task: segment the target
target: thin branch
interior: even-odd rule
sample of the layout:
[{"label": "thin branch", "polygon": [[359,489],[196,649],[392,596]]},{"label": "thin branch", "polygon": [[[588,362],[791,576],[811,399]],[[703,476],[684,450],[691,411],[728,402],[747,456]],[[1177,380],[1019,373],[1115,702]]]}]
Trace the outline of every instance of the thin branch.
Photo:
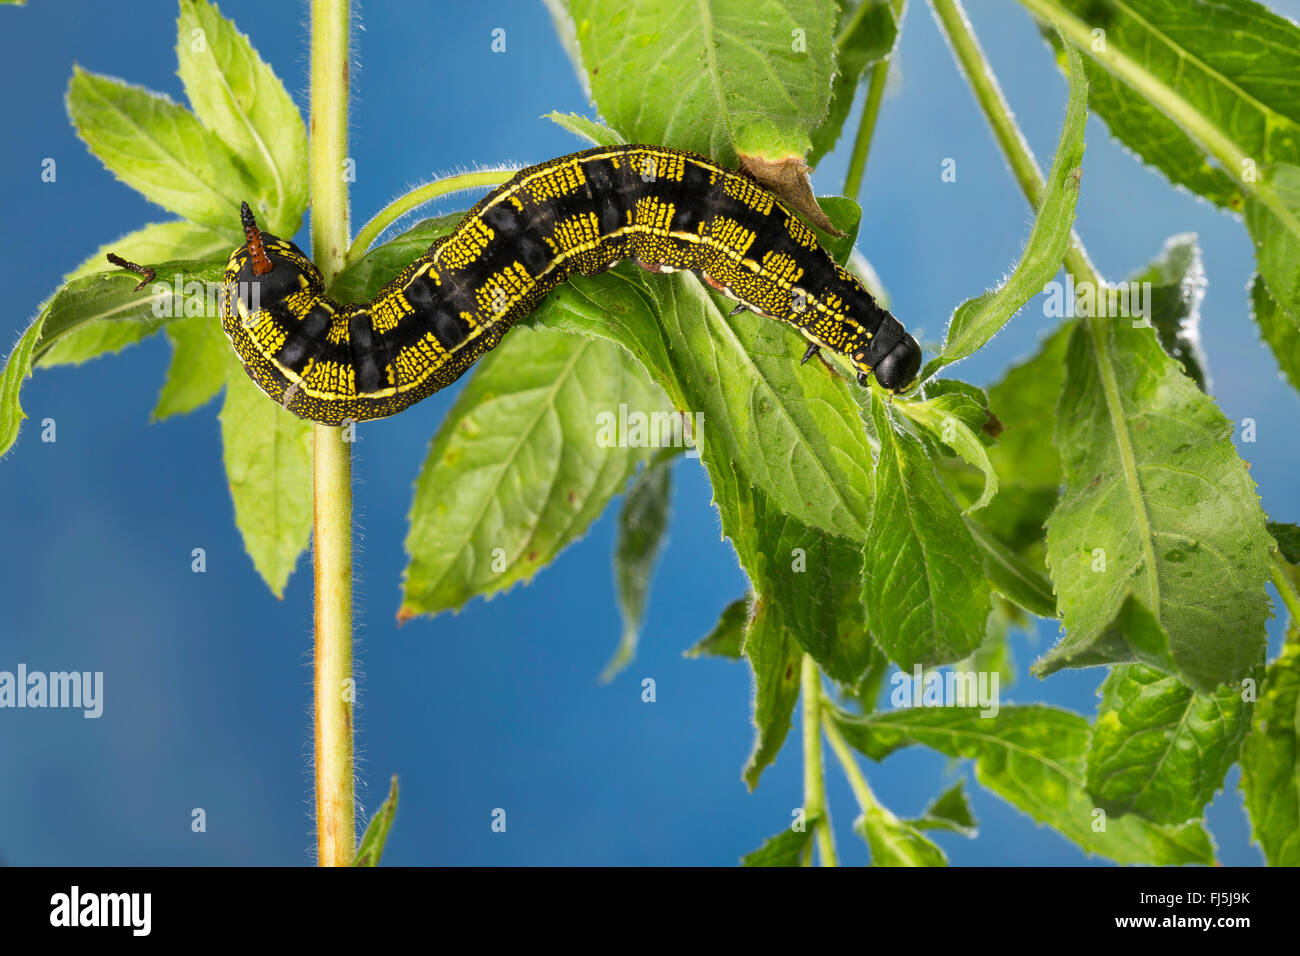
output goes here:
[{"label": "thin branch", "polygon": [[[318,862],[322,866],[350,866],[356,850],[353,754],[351,471],[350,448],[340,428],[316,424],[313,429],[315,628],[315,768]],[[344,168],[347,150],[347,120],[349,89],[350,0],[312,0],[310,187],[312,207],[311,224],[313,259],[328,282],[343,267],[348,243],[348,199]]]},{"label": "thin branch", "polygon": [[419,187],[391,202],[361,228],[347,252],[346,259],[349,264],[363,256],[375,239],[394,222],[411,210],[432,200],[448,194],[484,186],[495,186],[506,181],[516,171],[511,169],[493,169],[455,175],[439,179]]},{"label": "thin branch", "polygon": [[860,192],[866,164],[886,84],[889,68],[889,60],[881,60],[873,66],[869,81],[868,90],[853,149],[844,188],[844,196],[856,200]]},{"label": "thin branch", "polygon": [[[1016,123],[1013,115],[959,0],[930,0],[937,19],[988,123],[1022,191],[1033,209],[1037,210],[1041,203],[1045,188],[1045,180],[1028,144]],[[1091,281],[1096,289],[1102,287],[1102,280],[1077,236],[1072,235],[1064,260],[1065,268],[1079,281]]]},{"label": "thin branch", "polygon": [[[802,657],[801,681],[804,763],[804,813],[807,820],[813,821],[814,835],[822,866],[837,866],[838,862],[825,794],[820,721],[820,712],[822,692],[819,667],[811,657],[805,653]],[[811,865],[811,842],[805,860],[805,865]]]}]

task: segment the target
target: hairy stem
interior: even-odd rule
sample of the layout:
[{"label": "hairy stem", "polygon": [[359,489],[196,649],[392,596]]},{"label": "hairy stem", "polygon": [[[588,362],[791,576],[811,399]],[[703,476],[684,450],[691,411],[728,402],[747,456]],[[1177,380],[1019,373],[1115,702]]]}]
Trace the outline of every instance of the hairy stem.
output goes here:
[{"label": "hairy stem", "polygon": [[[940,26],[1011,169],[1013,175],[1030,204],[1036,210],[1040,206],[1045,189],[1045,180],[1028,144],[1016,123],[1013,115],[959,0],[930,0]],[[1072,236],[1064,261],[1065,268],[1079,281],[1091,281],[1099,288],[1100,277],[1077,236]]]},{"label": "hairy stem", "polygon": [[860,807],[864,812],[878,805],[877,801],[862,772],[850,748],[835,724],[829,710],[829,703],[823,699],[822,726],[831,747],[842,767]]},{"label": "hairy stem", "polygon": [[351,263],[362,256],[379,235],[400,217],[417,207],[442,196],[483,186],[495,186],[504,182],[514,174],[514,169],[493,169],[455,175],[439,179],[414,189],[390,203],[363,226],[356,236],[347,252],[347,262]]},{"label": "hairy stem", "polygon": [[[825,795],[820,718],[822,692],[819,668],[811,656],[803,654],[801,670],[802,725],[804,757],[804,817],[811,822],[822,866],[837,866],[838,863]],[[804,865],[812,865],[811,842],[805,854]]]},{"label": "hairy stem", "polygon": [[1272,564],[1270,570],[1271,578],[1283,603],[1286,607],[1294,624],[1300,627],[1300,597],[1292,580],[1289,573],[1289,566],[1276,550],[1272,555]]},{"label": "hairy stem", "polygon": [[889,61],[885,59],[878,62],[873,66],[869,80],[867,95],[855,140],[844,188],[844,196],[856,200],[860,192],[867,159],[880,109],[889,69]]},{"label": "hairy stem", "polygon": [[[349,866],[356,850],[352,701],[352,611],[351,472],[350,448],[340,428],[316,424],[313,429],[314,446],[313,463],[314,520],[313,559],[315,585],[315,785],[319,865]],[[311,231],[313,258],[327,282],[344,266],[349,234],[347,186],[343,173],[347,150],[350,0],[311,0],[311,124],[310,155]]]}]

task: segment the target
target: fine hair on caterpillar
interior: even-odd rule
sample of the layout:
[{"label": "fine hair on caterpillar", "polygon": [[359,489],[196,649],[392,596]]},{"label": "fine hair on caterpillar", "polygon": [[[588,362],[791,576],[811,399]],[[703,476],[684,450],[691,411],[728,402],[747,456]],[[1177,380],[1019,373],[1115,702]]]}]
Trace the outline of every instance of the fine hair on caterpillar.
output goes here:
[{"label": "fine hair on caterpillar", "polygon": [[269,396],[300,417],[327,424],[376,419],[396,413],[456,381],[551,290],[575,274],[594,275],[630,258],[652,272],[692,271],[746,308],[796,327],[809,341],[804,362],[823,347],[847,357],[864,385],[871,373],[882,386],[896,392],[912,384],[921,365],[921,349],[900,323],[821,247],[813,231],[758,184],[695,154],[655,145],[595,147],[519,171],[475,205],[448,236],[440,239],[366,303],[341,304],[326,296],[320,272],[294,243],[260,231],[246,204],[241,212],[246,242],[229,259],[220,298],[221,325],[249,375]]}]

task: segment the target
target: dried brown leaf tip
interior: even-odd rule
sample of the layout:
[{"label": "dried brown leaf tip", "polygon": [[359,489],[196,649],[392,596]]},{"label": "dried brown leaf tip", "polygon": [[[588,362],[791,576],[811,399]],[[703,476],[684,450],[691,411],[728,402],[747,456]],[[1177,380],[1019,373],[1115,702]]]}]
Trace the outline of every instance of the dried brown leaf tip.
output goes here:
[{"label": "dried brown leaf tip", "polygon": [[836,237],[844,237],[845,233],[837,229],[818,204],[809,181],[810,167],[799,157],[788,157],[776,160],[742,154],[739,158],[741,172],[749,176],[816,227]]},{"label": "dried brown leaf tip", "polygon": [[1004,429],[1004,425],[992,410],[986,410],[987,419],[981,428],[983,432],[994,438],[998,438]]}]

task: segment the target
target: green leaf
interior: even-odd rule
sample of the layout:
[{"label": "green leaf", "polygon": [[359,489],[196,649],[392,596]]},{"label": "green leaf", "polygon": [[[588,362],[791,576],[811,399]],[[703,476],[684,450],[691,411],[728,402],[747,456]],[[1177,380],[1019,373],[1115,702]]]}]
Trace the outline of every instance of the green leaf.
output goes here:
[{"label": "green leaf", "polygon": [[373,867],[378,866],[394,819],[398,801],[398,789],[397,776],[393,774],[388,795],[367,826],[352,862],[353,867]]},{"label": "green leaf", "polygon": [[906,6],[906,0],[858,0],[854,5],[851,0],[842,7],[835,34],[836,73],[832,81],[831,98],[826,119],[812,133],[812,151],[807,160],[814,166],[833,149],[852,108],[855,95],[864,73],[880,61],[891,57],[896,47]]},{"label": "green leaf", "polygon": [[[1209,693],[1221,683],[1240,681],[1263,657],[1268,602],[1265,590],[1271,549],[1254,484],[1231,442],[1232,426],[1212,400],[1183,375],[1161,347],[1153,330],[1125,320],[1082,319],[1073,331],[1066,360],[1066,382],[1058,405],[1056,445],[1062,456],[1065,488],[1047,525],[1048,560],[1066,630],[1066,637],[1033,668],[1042,677],[1062,667],[1138,660],[1178,676],[1198,690]],[[1168,657],[1160,647],[1134,648],[1134,636],[1124,634],[1120,611],[1130,593],[1141,600],[1167,638]]]},{"label": "green leaf", "polygon": [[1160,255],[1143,270],[1129,278],[1130,283],[1151,283],[1146,305],[1150,312],[1149,317],[1165,350],[1203,391],[1207,390],[1207,362],[1200,344],[1199,308],[1206,284],[1205,273],[1196,234],[1186,234],[1168,238]]},{"label": "green leaf", "polygon": [[342,270],[330,285],[329,293],[341,302],[365,302],[374,297],[383,286],[394,278],[416,258],[424,253],[434,241],[450,234],[464,215],[464,211],[423,219],[395,238],[368,251],[365,255]]},{"label": "green leaf", "polygon": [[[114,270],[105,257],[111,251],[127,260],[148,265],[164,261],[197,260],[224,265],[233,244],[228,239],[209,230],[182,220],[148,225],[101,247],[75,270],[63,278],[65,282],[88,275]],[[62,336],[45,351],[40,362],[41,367],[80,363],[107,353],[115,352],[156,332],[160,325],[149,322],[124,322],[112,319],[88,322]],[[193,276],[159,271],[156,283],[175,287],[179,276],[181,290]]]},{"label": "green leaf", "polygon": [[67,98],[69,114],[83,140],[111,172],[154,202],[192,222],[215,230],[235,242],[239,231],[239,203],[245,199],[262,197],[263,192],[241,167],[230,150],[189,111],[150,91],[75,67]]},{"label": "green leaf", "polygon": [[308,200],[307,136],[303,118],[277,76],[255,51],[247,37],[205,0],[193,0],[181,4],[178,22],[178,72],[197,119],[236,154],[259,187],[260,208],[256,209],[266,229],[276,235],[291,236],[298,231]]},{"label": "green leaf", "polygon": [[[216,305],[216,291],[224,274],[225,262],[224,258],[198,262],[194,260],[170,261],[155,265],[159,278],[147,288],[137,291],[141,277],[124,270],[100,272],[68,283],[50,303],[51,308],[33,356],[34,363],[44,365],[46,357],[70,336],[84,329],[107,324],[144,325],[152,333],[168,322],[186,315],[207,314],[209,303]],[[62,361],[75,361],[85,354],[64,350]]]},{"label": "green leaf", "polygon": [[773,160],[804,156],[812,146],[810,135],[826,115],[831,83],[832,35],[837,10],[832,0],[707,0],[687,6],[666,0],[629,0],[613,12],[603,0],[570,0],[569,4],[593,96],[602,116],[634,142],[658,143],[693,150],[732,166],[741,154]]},{"label": "green leaf", "polygon": [[1041,823],[1046,824],[1087,852],[1123,863],[1212,863],[1213,849],[1208,835],[1199,822],[1164,827],[1134,815],[1100,819],[1084,787],[1084,769],[1089,733],[1088,721],[1076,714],[1043,705],[1001,706],[996,716],[982,717],[980,709],[963,707],[911,708],[859,717],[837,712],[834,718],[849,743],[877,761],[900,748],[920,744],[955,758],[974,758],[977,782]]},{"label": "green leaf", "polygon": [[1281,370],[1294,389],[1300,390],[1300,326],[1285,313],[1270,294],[1262,278],[1256,274],[1250,285],[1250,299],[1253,317],[1260,329],[1262,337],[1272,351]]},{"label": "green leaf", "polygon": [[762,771],[774,761],[790,728],[792,715],[800,693],[802,651],[788,629],[782,625],[776,608],[760,598],[755,603],[753,615],[746,634],[742,650],[753,671],[755,682],[753,721],[756,731],[754,746],[742,774],[751,791],[756,787]]},{"label": "green leaf", "polygon": [[[820,367],[799,367],[803,341],[778,324],[752,315],[725,316],[691,276],[667,276],[650,283],[619,268],[594,280],[578,277],[555,291],[539,309],[540,320],[549,325],[618,341],[663,384],[677,410],[692,409],[691,426],[713,485],[723,525],[759,595],[780,606],[782,621],[769,627],[793,630],[796,639],[829,673],[852,680],[864,667],[871,648],[854,595],[859,591],[860,560],[854,543],[865,528],[870,448],[845,382]],[[810,573],[793,570],[800,549]]]},{"label": "green leaf", "polygon": [[714,627],[707,635],[682,654],[686,657],[693,658],[704,656],[714,656],[739,659],[742,655],[742,647],[746,629],[748,625],[750,597],[735,600],[725,608]]},{"label": "green leaf", "polygon": [[1270,522],[1266,526],[1269,534],[1274,538],[1281,556],[1291,565],[1300,565],[1300,527],[1294,524]]},{"label": "green leaf", "polygon": [[551,17],[556,36],[572,67],[576,78],[587,100],[591,99],[591,91],[578,43],[574,24],[567,7],[567,0],[542,0]]},{"label": "green leaf", "polygon": [[924,427],[943,444],[968,463],[978,468],[984,474],[984,487],[981,496],[962,513],[966,514],[986,507],[998,491],[998,478],[984,445],[969,424],[972,420],[986,421],[986,411],[969,396],[960,392],[949,392],[924,401],[898,401],[894,404],[901,412]]},{"label": "green leaf", "polygon": [[759,490],[774,507],[808,525],[851,539],[861,539],[870,516],[870,451],[848,383],[816,364],[798,365],[807,342],[779,323],[747,312],[731,316],[721,310],[695,277],[679,273],[647,280],[626,264],[595,278],[576,276],[548,296],[533,315],[534,323],[618,342],[647,369],[679,411],[689,411],[700,426],[696,439],[715,489],[720,485],[719,468],[736,466],[745,485]]},{"label": "green leaf", "polygon": [[[995,440],[997,424],[990,410],[987,396],[982,388],[956,379],[935,379],[926,383],[923,398],[945,404],[949,412],[973,432],[977,433],[980,442],[986,446]],[[902,399],[896,401],[922,401],[920,395],[915,399]]]},{"label": "green leaf", "polygon": [[1053,441],[1056,405],[1064,382],[1066,349],[1074,322],[1070,320],[1041,341],[1034,355],[1012,367],[988,391],[989,408],[1001,427],[996,441],[988,450],[989,458],[999,477],[999,492],[988,508],[967,522],[979,525],[971,530],[985,554],[985,568],[995,589],[1032,613],[1046,617],[1056,617],[1056,602],[1042,554],[1045,521],[1055,504],[1060,480],[1060,458]]},{"label": "green leaf", "polygon": [[44,325],[50,313],[52,302],[45,306],[19,339],[10,353],[0,374],[0,455],[5,454],[16,441],[22,420],[27,417],[20,404],[20,394],[23,381],[30,376],[34,352]]},{"label": "green leaf", "polygon": [[[890,308],[890,296],[880,277],[872,265],[855,246],[850,251],[847,261],[843,263],[848,271],[858,277],[868,291],[882,308]],[[821,197],[820,203],[829,204],[838,197]]]},{"label": "green leaf", "polygon": [[[1183,130],[1146,99],[1093,60],[1085,59],[1085,70],[1089,84],[1089,109],[1104,121],[1112,136],[1118,139],[1142,161],[1165,175],[1172,183],[1183,186],[1221,207],[1240,210],[1244,201],[1241,189],[1230,174],[1208,161],[1202,150]],[[1046,27],[1042,33],[1056,49],[1058,63],[1064,67],[1065,61],[1059,33]],[[1126,52],[1139,62],[1146,59],[1146,53],[1153,45],[1135,47]],[[1096,8],[1102,16],[1111,15],[1120,8]]]},{"label": "green leaf", "polygon": [[939,369],[972,354],[989,341],[1022,306],[1043,289],[1045,284],[1058,272],[1071,239],[1078,189],[1073,173],[1081,167],[1087,111],[1087,83],[1077,53],[1070,49],[1070,82],[1065,117],[1058,145],[1034,225],[1015,270],[999,288],[963,303],[952,315],[942,353],[928,363],[921,373],[922,380],[927,379]]},{"label": "green leaf", "polygon": [[917,664],[930,666],[959,660],[974,651],[983,640],[990,599],[989,585],[983,574],[981,555],[958,509],[939,482],[919,441],[894,429],[882,399],[874,399],[871,414],[881,446],[875,474],[875,504],[866,540],[863,597],[869,629],[891,660],[907,671]]},{"label": "green leaf", "polygon": [[[677,410],[691,410],[692,430],[711,479],[725,534],[730,538],[758,596],[779,609],[780,621],[765,622],[770,631],[791,631],[795,639],[831,676],[851,682],[864,670],[872,651],[858,602],[861,566],[858,547],[868,520],[870,448],[847,383],[821,366],[799,367],[804,341],[777,323],[749,314],[725,315],[694,279],[680,274],[644,280],[638,272],[621,267],[596,278],[576,277],[550,295],[534,318],[546,325],[614,341],[626,348],[665,389]],[[827,203],[838,227],[853,233],[859,212],[855,203]],[[847,242],[831,248],[847,256]]]},{"label": "green leaf", "polygon": [[[417,480],[406,545],[410,560],[405,572],[400,620],[460,607],[474,596],[494,594],[531,577],[583,534],[651,452],[631,415],[672,417],[660,392],[622,351],[608,343],[521,326],[485,356],[439,428]],[[621,403],[628,409],[625,422],[618,422]]]},{"label": "green leaf", "polygon": [[[1153,124],[1149,109],[1137,110],[1125,128],[1126,143],[1167,174],[1219,202],[1238,209],[1238,192],[1244,195],[1247,225],[1257,245],[1261,273],[1284,309],[1300,323],[1300,270],[1295,265],[1300,246],[1300,171],[1290,167],[1300,161],[1300,100],[1293,79],[1300,64],[1300,27],[1249,0],[1229,0],[1193,6],[1157,0],[1130,0],[1102,5],[1089,0],[1021,0],[1023,6],[1055,25],[1069,42],[1136,94],[1119,98],[1122,109],[1139,96],[1171,122]],[[1222,177],[1204,178],[1213,165],[1233,180],[1233,191]],[[1147,141],[1174,147],[1146,155]],[[1205,158],[1199,166],[1192,158],[1193,149]],[[1182,130],[1184,137],[1172,132],[1170,123]]]},{"label": "green leaf", "polygon": [[871,802],[854,824],[854,830],[867,841],[872,866],[885,867],[943,867],[949,862],[939,847],[923,835],[920,828],[914,822],[901,820],[877,802]]},{"label": "green leaf", "polygon": [[819,816],[814,816],[805,820],[803,829],[797,830],[789,828],[766,840],[760,848],[742,857],[741,865],[745,867],[800,867],[800,858],[810,841]]},{"label": "green leaf", "polygon": [[989,406],[1002,424],[997,443],[989,451],[990,458],[1001,479],[1004,492],[1007,487],[1056,489],[1060,482],[1060,458],[1053,441],[1056,424],[1056,407],[1065,379],[1065,356],[1075,321],[1071,320],[1045,338],[1033,356],[1009,369],[1000,381],[988,389]]},{"label": "green leaf", "polygon": [[736,547],[758,593],[777,605],[782,623],[791,630],[799,644],[832,679],[848,684],[857,682],[873,658],[873,640],[868,632],[861,602],[861,545],[808,527],[775,511],[770,505],[757,504],[754,511],[754,534],[750,541]]},{"label": "green leaf", "polygon": [[1177,671],[1169,636],[1152,610],[1131,593],[1125,596],[1114,617],[1098,632],[1088,640],[1075,640],[1068,634],[1046,658],[1036,663],[1030,670],[1041,678],[1060,666],[1094,666],[1120,662],[1141,662],[1165,673]]},{"label": "green leaf", "polygon": [[972,838],[977,835],[978,826],[971,810],[964,786],[964,780],[959,779],[954,785],[946,790],[928,806],[922,817],[909,821],[916,829],[942,829]]},{"label": "green leaf", "polygon": [[282,597],[289,577],[309,540],[313,516],[312,479],[312,424],[296,417],[272,401],[249,378],[232,351],[228,351],[226,395],[220,417],[226,471],[234,505],[236,523],[243,536],[245,547],[259,573],[277,598]]},{"label": "green leaf", "polygon": [[1224,685],[1211,694],[1200,694],[1178,680],[1141,664],[1116,666],[1101,686],[1102,699],[1091,737],[1087,765],[1087,789],[1101,807],[1114,816],[1132,812],[1158,823],[1174,824],[1201,818],[1237,757],[1249,724],[1250,710],[1240,685]]},{"label": "green leaf", "polygon": [[[1225,137],[1261,168],[1279,160],[1293,162],[1300,151],[1300,99],[1293,81],[1300,68],[1300,31],[1294,23],[1249,0],[1219,0],[1215,3],[1193,5],[1152,0],[1099,4],[1086,0],[1021,0],[1026,7],[1062,26],[1070,40],[1113,78],[1109,84],[1101,83],[1099,69],[1089,71],[1099,79],[1090,104],[1127,146],[1169,178],[1220,205],[1239,210],[1243,170],[1206,160],[1208,142]],[[1104,31],[1104,47],[1095,42],[1098,29]]]},{"label": "green leaf", "polygon": [[1265,174],[1269,189],[1269,195],[1260,195],[1258,190],[1247,199],[1244,214],[1245,223],[1255,245],[1259,272],[1267,284],[1270,295],[1286,313],[1294,326],[1300,326],[1300,167],[1277,162]]},{"label": "green leaf", "polygon": [[652,572],[663,546],[669,518],[671,494],[671,470],[677,456],[669,454],[649,463],[629,489],[621,512],[614,558],[615,580],[623,626],[619,647],[602,674],[602,681],[609,681],[630,662],[635,654]]},{"label": "green leaf", "polygon": [[1243,746],[1241,785],[1255,840],[1262,848],[1269,866],[1300,866],[1300,643],[1292,629],[1279,657],[1269,666],[1262,695],[1255,709],[1251,732]]},{"label": "green leaf", "polygon": [[998,693],[1004,693],[1006,689],[1013,685],[1018,675],[1015,658],[1009,639],[1013,627],[1028,624],[1027,620],[1019,609],[1004,599],[995,597],[986,624],[985,637],[979,648],[964,660],[953,665],[953,672],[996,675],[998,682]]},{"label": "green leaf", "polygon": [[186,414],[205,404],[217,394],[225,383],[228,370],[226,355],[232,349],[216,317],[196,316],[175,320],[167,325],[165,332],[172,347],[172,360],[152,417],[156,421],[178,414]]},{"label": "green leaf", "polygon": [[810,527],[780,511],[758,490],[747,485],[730,463],[722,463],[711,474],[724,533],[729,537],[755,594],[769,606],[769,626],[787,628],[800,647],[833,679],[850,685],[857,681],[873,658],[873,643],[866,629],[861,602],[861,544]]},{"label": "green leaf", "polygon": [[602,146],[620,145],[626,143],[626,139],[615,130],[597,121],[572,113],[563,113],[553,111],[543,116],[575,135],[588,141],[593,145]]},{"label": "green leaf", "polygon": [[[25,416],[19,401],[21,386],[35,365],[66,336],[102,320],[149,326],[151,330],[161,326],[178,307],[173,300],[173,287],[159,285],[148,291],[135,292],[139,277],[120,270],[92,275],[73,280],[51,298],[19,340],[7,359],[0,380],[0,455],[4,454],[16,440],[21,422]],[[159,275],[183,274],[200,283],[218,281],[224,264],[185,261],[165,263],[159,266]]]},{"label": "green leaf", "polygon": [[981,554],[983,569],[993,590],[1022,608],[1040,617],[1056,618],[1056,598],[1050,582],[1044,573],[1005,545],[977,521],[967,517],[966,525]]},{"label": "green leaf", "polygon": [[[862,215],[861,207],[855,200],[839,196],[824,196],[816,199],[817,204],[842,234],[838,235],[828,232],[811,222],[808,223],[816,232],[819,242],[838,264],[847,266],[852,255]],[[869,271],[874,276],[874,271],[863,259]]]},{"label": "green leaf", "polygon": [[893,669],[886,654],[873,641],[870,646],[870,659],[867,667],[855,684],[839,684],[841,694],[865,713],[875,710],[887,677]]}]

